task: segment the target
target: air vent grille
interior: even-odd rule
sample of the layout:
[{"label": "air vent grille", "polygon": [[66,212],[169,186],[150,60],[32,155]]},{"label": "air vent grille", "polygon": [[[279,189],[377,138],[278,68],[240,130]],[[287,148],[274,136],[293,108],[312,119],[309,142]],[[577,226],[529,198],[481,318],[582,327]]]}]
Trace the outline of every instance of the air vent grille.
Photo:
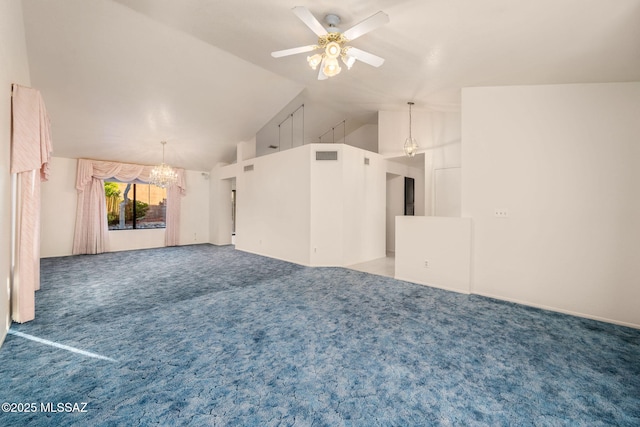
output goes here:
[{"label": "air vent grille", "polygon": [[248,165],[244,166],[244,172],[253,171],[254,169],[254,165],[252,164],[250,165]]},{"label": "air vent grille", "polygon": [[338,160],[338,152],[336,151],[316,151],[316,160]]}]

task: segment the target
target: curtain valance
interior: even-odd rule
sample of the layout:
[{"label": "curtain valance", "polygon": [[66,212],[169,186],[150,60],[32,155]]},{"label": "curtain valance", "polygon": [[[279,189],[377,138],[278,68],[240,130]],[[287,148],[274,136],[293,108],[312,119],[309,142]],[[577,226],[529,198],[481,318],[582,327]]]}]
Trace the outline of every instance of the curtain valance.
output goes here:
[{"label": "curtain valance", "polygon": [[[83,191],[93,178],[104,180],[110,178],[114,178],[120,181],[127,182],[138,180],[145,182],[149,182],[149,177],[154,166],[149,166],[125,163],[84,159],[79,159],[76,184],[77,191]],[[183,169],[174,169],[178,175],[178,179],[175,185],[179,188],[181,193],[184,193],[186,189]]]},{"label": "curtain valance", "polygon": [[42,181],[47,181],[49,174],[49,165],[52,149],[52,144],[49,119],[44,102],[39,91],[35,89],[14,84],[12,88],[12,134],[11,157],[11,174],[39,170]]}]

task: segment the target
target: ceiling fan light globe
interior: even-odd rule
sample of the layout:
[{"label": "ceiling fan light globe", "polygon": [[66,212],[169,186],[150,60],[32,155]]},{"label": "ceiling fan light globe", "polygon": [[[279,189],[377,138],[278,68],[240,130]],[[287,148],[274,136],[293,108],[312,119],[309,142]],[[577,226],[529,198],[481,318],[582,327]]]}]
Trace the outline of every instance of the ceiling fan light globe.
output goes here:
[{"label": "ceiling fan light globe", "polygon": [[307,59],[309,66],[315,71],[322,61],[322,55],[320,54],[316,54],[312,56],[308,56]]},{"label": "ceiling fan light globe", "polygon": [[350,70],[356,61],[356,58],[351,56],[345,55],[343,55],[341,59],[342,59],[343,63],[346,65],[348,70]]},{"label": "ceiling fan light globe", "polygon": [[342,49],[341,49],[340,45],[336,42],[331,42],[329,43],[328,43],[325,49],[325,53],[328,58],[337,58],[340,54]]},{"label": "ceiling fan light globe", "polygon": [[328,77],[332,77],[340,73],[341,72],[341,68],[336,58],[328,58],[325,60],[325,64],[323,69],[323,73]]}]

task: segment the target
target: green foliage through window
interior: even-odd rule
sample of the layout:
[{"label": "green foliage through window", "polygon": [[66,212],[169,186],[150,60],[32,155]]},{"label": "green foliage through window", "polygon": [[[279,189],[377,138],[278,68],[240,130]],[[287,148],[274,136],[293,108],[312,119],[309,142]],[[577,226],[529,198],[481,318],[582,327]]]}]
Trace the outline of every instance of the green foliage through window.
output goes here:
[{"label": "green foliage through window", "polygon": [[166,215],[166,190],[148,184],[104,182],[108,226],[110,230],[153,228],[164,228]]}]

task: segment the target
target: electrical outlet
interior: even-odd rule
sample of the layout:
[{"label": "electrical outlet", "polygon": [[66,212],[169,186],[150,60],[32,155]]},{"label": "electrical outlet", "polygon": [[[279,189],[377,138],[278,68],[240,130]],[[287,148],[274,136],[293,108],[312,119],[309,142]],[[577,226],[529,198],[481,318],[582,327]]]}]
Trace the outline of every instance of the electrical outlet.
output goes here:
[{"label": "electrical outlet", "polygon": [[424,268],[429,268],[430,266],[430,262],[429,260],[425,260],[424,263]]},{"label": "electrical outlet", "polygon": [[509,217],[509,213],[507,209],[499,209],[497,207],[494,211],[494,217],[501,218],[505,218]]}]

